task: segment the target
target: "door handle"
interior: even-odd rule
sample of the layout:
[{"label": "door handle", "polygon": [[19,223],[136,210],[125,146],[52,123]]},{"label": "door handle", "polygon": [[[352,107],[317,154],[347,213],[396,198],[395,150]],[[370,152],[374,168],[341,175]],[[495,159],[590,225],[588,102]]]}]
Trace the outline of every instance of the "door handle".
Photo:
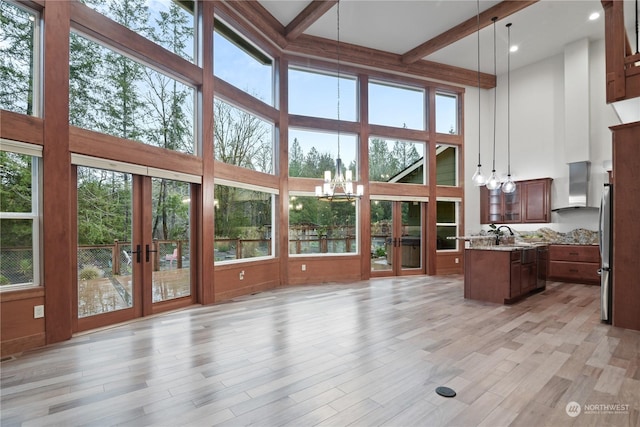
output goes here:
[{"label": "door handle", "polygon": [[141,261],[141,253],[142,253],[141,249],[141,245],[137,244],[139,245],[136,245],[136,251],[132,251],[131,253],[132,255],[135,254],[136,256],[136,263],[140,263]]},{"label": "door handle", "polygon": [[150,253],[155,253],[158,251],[156,250],[150,250],[150,245],[148,244],[145,245],[146,253],[146,262],[149,262],[150,260]]}]

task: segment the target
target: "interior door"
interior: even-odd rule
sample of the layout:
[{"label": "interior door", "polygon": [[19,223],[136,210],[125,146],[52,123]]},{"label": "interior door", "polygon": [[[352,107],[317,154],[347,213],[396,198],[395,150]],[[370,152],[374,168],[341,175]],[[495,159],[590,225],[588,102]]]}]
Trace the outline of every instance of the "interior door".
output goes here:
[{"label": "interior door", "polygon": [[194,295],[191,264],[191,222],[190,201],[191,183],[88,167],[77,166],[77,267],[76,330],[80,331],[104,326],[159,312],[192,304]]},{"label": "interior door", "polygon": [[371,207],[371,276],[386,276],[416,274],[423,274],[425,270],[424,248],[425,212],[426,203],[418,201],[404,201],[372,200]]}]

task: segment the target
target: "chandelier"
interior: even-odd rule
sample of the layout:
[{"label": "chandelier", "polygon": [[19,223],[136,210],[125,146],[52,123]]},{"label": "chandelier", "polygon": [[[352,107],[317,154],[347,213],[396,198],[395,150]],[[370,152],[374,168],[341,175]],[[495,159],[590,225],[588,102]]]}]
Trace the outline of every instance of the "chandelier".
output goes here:
[{"label": "chandelier", "polygon": [[[333,178],[331,171],[327,170],[324,173],[324,184],[315,187],[315,193],[319,200],[330,201],[353,201],[361,197],[364,193],[364,187],[360,184],[355,186],[355,192],[354,189],[353,172],[349,169],[345,169],[340,156],[340,131],[338,128],[338,151],[336,160],[335,171]],[[337,102],[337,116],[338,124],[340,121],[340,1],[338,0],[337,5]]]}]

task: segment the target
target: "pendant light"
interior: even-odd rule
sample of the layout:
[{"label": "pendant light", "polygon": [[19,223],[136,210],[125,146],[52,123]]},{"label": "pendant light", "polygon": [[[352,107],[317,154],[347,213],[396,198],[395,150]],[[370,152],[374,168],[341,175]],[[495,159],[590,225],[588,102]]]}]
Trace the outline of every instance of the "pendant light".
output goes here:
[{"label": "pendant light", "polygon": [[481,149],[481,138],[480,134],[481,114],[480,115],[481,107],[480,96],[481,92],[480,79],[480,21],[479,0],[477,0],[477,72],[478,96],[478,163],[476,171],[472,177],[472,181],[476,186],[480,186],[485,185],[486,179],[482,172],[481,167],[481,157],[480,153]]},{"label": "pendant light", "polygon": [[[340,155],[340,128],[338,127],[337,139],[338,147],[338,151],[336,160],[335,173],[332,179],[331,172],[328,170],[324,172],[324,181],[323,185],[315,187],[315,192],[318,199],[325,201],[345,201],[350,202],[362,197],[364,190],[363,185],[357,185],[354,192],[354,185],[352,171],[348,169],[343,170],[343,164]],[[338,124],[340,121],[340,0],[338,0],[337,5],[337,116]],[[337,191],[340,188],[342,192]]]},{"label": "pendant light", "polygon": [[[497,93],[497,84],[494,89],[493,122],[493,157],[492,172],[487,181],[486,186],[489,190],[498,190],[501,186],[501,182],[497,176],[495,168],[496,148],[496,115]],[[494,44],[493,48],[494,70],[494,75],[498,74],[497,73],[496,58],[496,26],[497,17],[492,17],[493,25],[493,40]]]},{"label": "pendant light", "polygon": [[512,23],[508,23],[506,26],[508,30],[508,52],[507,59],[508,63],[507,72],[507,147],[508,161],[507,176],[507,180],[503,183],[502,188],[502,192],[507,194],[512,193],[516,190],[516,185],[512,179],[511,175],[510,164],[510,65],[511,47],[510,36]]}]

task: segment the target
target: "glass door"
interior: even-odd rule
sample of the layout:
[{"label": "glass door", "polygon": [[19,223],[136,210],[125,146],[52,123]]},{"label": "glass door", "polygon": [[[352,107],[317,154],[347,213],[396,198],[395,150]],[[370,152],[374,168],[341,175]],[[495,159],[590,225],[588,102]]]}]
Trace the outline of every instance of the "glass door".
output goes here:
[{"label": "glass door", "polygon": [[79,166],[77,172],[77,330],[87,330],[191,304],[193,299],[191,260],[191,220],[190,203],[191,183]]},{"label": "glass door", "polygon": [[371,207],[371,268],[372,276],[380,276],[414,274],[421,274],[425,272],[424,263],[423,237],[425,204],[418,201],[398,201],[372,200]]}]

